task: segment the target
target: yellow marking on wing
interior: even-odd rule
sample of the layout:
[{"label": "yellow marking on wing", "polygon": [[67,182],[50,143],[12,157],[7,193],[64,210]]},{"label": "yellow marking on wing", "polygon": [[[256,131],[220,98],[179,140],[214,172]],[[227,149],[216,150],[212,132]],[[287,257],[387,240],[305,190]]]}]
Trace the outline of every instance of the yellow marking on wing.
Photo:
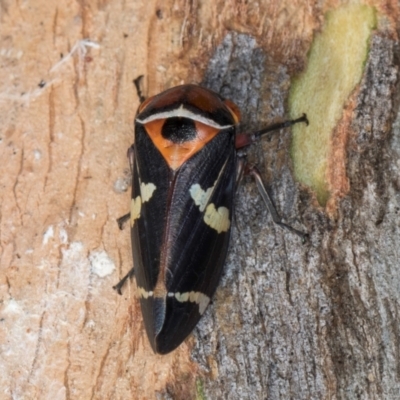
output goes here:
[{"label": "yellow marking on wing", "polygon": [[230,227],[229,210],[225,207],[220,207],[216,209],[214,204],[209,204],[205,212],[204,217],[204,222],[209,226],[214,229],[219,233],[228,231]]},{"label": "yellow marking on wing", "polygon": [[140,217],[142,200],[140,196],[135,197],[137,198],[131,199],[130,216],[130,224],[132,228],[134,224],[134,221]]},{"label": "yellow marking on wing", "polygon": [[142,201],[143,203],[149,201],[152,196],[154,191],[156,190],[156,186],[152,183],[141,183],[140,188],[141,193],[142,197]]},{"label": "yellow marking on wing", "polygon": [[226,207],[219,207],[217,211],[214,204],[209,204],[210,199],[219,181],[222,174],[225,169],[227,160],[221,169],[217,178],[213,186],[209,187],[207,190],[203,190],[199,184],[194,184],[190,187],[189,192],[196,205],[199,207],[200,212],[204,212],[206,210],[204,217],[205,223],[214,229],[215,229],[219,232],[226,231],[230,228],[229,211]]},{"label": "yellow marking on wing", "polygon": [[189,297],[189,292],[183,293],[182,294],[178,292],[179,293],[175,293],[175,297],[179,302],[183,302],[188,301]]},{"label": "yellow marking on wing", "polygon": [[209,297],[203,293],[199,292],[191,291],[192,292],[188,292],[180,293],[181,292],[173,293],[168,293],[168,297],[175,297],[177,301],[181,302],[185,302],[189,301],[195,303],[197,303],[199,307],[199,312],[201,316],[204,312],[210,301],[210,297]]},{"label": "yellow marking on wing", "polygon": [[198,184],[193,184],[189,190],[191,196],[195,203],[199,208],[202,213],[205,209],[208,203],[214,189],[215,185],[207,189],[206,191],[202,190],[201,186]]},{"label": "yellow marking on wing", "polygon": [[202,315],[207,307],[210,301],[210,298],[204,294],[203,293],[199,293],[199,296],[197,302],[199,306],[199,311],[200,315]]},{"label": "yellow marking on wing", "polygon": [[191,196],[197,206],[199,206],[200,211],[203,212],[205,209],[213,193],[216,186],[219,181],[222,174],[225,169],[227,160],[219,172],[218,176],[213,185],[206,190],[204,191],[199,184],[193,184],[189,190]]},{"label": "yellow marking on wing", "polygon": [[153,291],[147,291],[143,288],[141,287],[137,287],[137,293],[138,297],[142,297],[142,298],[146,299],[152,296],[153,296]]},{"label": "yellow marking on wing", "polygon": [[141,207],[142,203],[144,203],[150,200],[153,194],[156,189],[156,186],[152,183],[142,183],[141,182],[140,187],[141,196],[137,196],[136,198],[132,199],[131,199],[130,222],[131,227],[133,227],[134,223],[134,221],[140,217],[141,211]]}]

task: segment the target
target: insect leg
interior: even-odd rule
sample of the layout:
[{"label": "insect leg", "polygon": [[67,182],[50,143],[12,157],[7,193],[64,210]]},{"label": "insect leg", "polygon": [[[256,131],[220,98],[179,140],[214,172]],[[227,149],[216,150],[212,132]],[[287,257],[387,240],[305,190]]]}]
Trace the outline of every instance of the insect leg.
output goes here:
[{"label": "insect leg", "polygon": [[127,280],[133,277],[134,277],[134,268],[132,268],[117,284],[113,286],[113,289],[117,291],[118,294],[122,295],[122,291],[121,290],[122,288],[125,284]]},{"label": "insect leg", "polygon": [[237,191],[243,179],[243,177],[245,173],[245,169],[247,164],[246,155],[243,151],[239,151],[238,153],[236,171],[236,175],[235,190]]},{"label": "insect leg", "polygon": [[249,167],[248,172],[251,176],[255,179],[258,190],[266,205],[268,209],[271,214],[273,221],[278,225],[288,230],[302,238],[303,244],[307,240],[308,234],[300,231],[282,222],[282,218],[278,213],[274,205],[272,200],[265,187],[260,174],[257,168],[253,166],[254,167]]},{"label": "insect leg", "polygon": [[[128,279],[134,276],[134,268],[132,268],[128,273],[128,274],[123,277],[113,288],[115,290],[120,294],[122,294],[121,290],[125,283]],[[128,149],[127,156],[129,161],[130,167],[132,173],[133,175],[134,161],[134,145],[133,145]],[[117,221],[120,230],[121,229],[122,230],[127,221],[129,221],[131,215],[130,212],[118,218]],[[138,79],[141,77],[137,78]]]},{"label": "insect leg", "polygon": [[123,230],[127,221],[130,219],[130,213],[128,213],[122,216],[117,219],[117,223],[120,230]]},{"label": "insect leg", "polygon": [[[128,149],[127,155],[129,162],[131,171],[133,174],[134,156],[134,145],[133,145]],[[118,218],[117,221],[118,225],[120,230],[124,229],[124,227],[126,223],[129,219],[130,217],[130,213],[128,213]]]},{"label": "insect leg", "polygon": [[139,76],[133,80],[137,93],[138,96],[141,104],[142,103],[146,100],[146,98],[143,94],[143,81],[144,75],[141,75]]},{"label": "insect leg", "polygon": [[279,123],[273,124],[262,129],[258,131],[248,134],[242,133],[236,136],[235,141],[235,148],[240,149],[246,147],[257,141],[264,135],[271,132],[275,131],[303,122],[307,125],[310,124],[305,113],[301,117],[294,120],[289,120]]}]

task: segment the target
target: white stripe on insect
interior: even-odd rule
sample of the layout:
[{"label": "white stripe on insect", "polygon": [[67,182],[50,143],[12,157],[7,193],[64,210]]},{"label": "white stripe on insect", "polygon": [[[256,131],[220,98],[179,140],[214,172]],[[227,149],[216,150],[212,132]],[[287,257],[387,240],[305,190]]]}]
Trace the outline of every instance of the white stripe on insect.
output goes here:
[{"label": "white stripe on insect", "polygon": [[[182,303],[187,302],[197,303],[199,307],[199,312],[201,316],[203,314],[210,301],[210,297],[200,292],[190,291],[192,292],[178,293],[180,292],[175,293],[169,292],[167,297],[175,297],[176,300]],[[138,286],[137,289],[137,296],[146,299],[154,296],[154,291],[147,291],[143,288]]]},{"label": "white stripe on insect", "polygon": [[147,291],[143,288],[138,286],[137,289],[137,296],[146,299],[149,297],[152,297],[154,293],[152,292],[154,291]]},{"label": "white stripe on insect", "polygon": [[142,183],[141,182],[140,187],[141,196],[138,196],[132,199],[131,198],[130,219],[130,223],[132,228],[134,224],[134,221],[140,217],[142,203],[144,203],[150,200],[153,194],[156,189],[156,186],[152,183]]},{"label": "white stripe on insect", "polygon": [[225,125],[221,125],[211,119],[195,113],[185,108],[181,103],[180,107],[169,111],[161,112],[149,115],[146,119],[136,119],[136,121],[142,124],[145,124],[152,121],[161,119],[165,119],[174,117],[178,117],[187,118],[196,121],[200,122],[206,125],[220,130],[229,128],[233,126],[233,124]]},{"label": "white stripe on insect", "polygon": [[181,292],[174,293],[170,292],[168,293],[168,297],[175,297],[176,300],[182,303],[188,301],[199,304],[199,312],[201,316],[204,312],[210,301],[210,297],[209,297],[203,293],[199,292],[191,291],[192,292],[179,293]]}]

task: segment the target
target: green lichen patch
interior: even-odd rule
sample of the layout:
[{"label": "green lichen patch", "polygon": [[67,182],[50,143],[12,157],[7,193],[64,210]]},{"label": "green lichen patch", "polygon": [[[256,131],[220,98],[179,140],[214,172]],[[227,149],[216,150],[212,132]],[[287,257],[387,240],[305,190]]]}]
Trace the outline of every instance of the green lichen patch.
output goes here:
[{"label": "green lichen patch", "polygon": [[206,400],[206,397],[204,392],[203,383],[201,379],[199,378],[197,379],[196,380],[196,400]]},{"label": "green lichen patch", "polygon": [[291,90],[289,101],[290,115],[294,119],[306,112],[310,123],[308,127],[303,124],[299,124],[293,127],[293,138],[291,151],[296,179],[312,188],[316,193],[319,204],[325,205],[330,195],[330,188],[333,183],[328,181],[327,174],[327,168],[330,161],[332,146],[331,136],[334,129],[341,117],[343,109],[349,96],[361,79],[368,52],[368,45],[371,32],[376,26],[376,10],[368,5],[350,4],[338,8],[326,14],[325,23],[321,32],[316,35],[309,54],[307,70],[294,80]]}]

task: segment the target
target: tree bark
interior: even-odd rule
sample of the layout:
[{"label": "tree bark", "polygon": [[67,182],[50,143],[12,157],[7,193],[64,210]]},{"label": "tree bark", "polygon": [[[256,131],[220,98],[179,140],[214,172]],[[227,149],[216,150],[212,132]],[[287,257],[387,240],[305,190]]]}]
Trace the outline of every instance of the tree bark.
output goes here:
[{"label": "tree bark", "polygon": [[132,80],[144,73],[149,96],[180,83],[201,83],[235,102],[242,109],[242,131],[252,131],[285,118],[290,80],[306,66],[306,56],[315,31],[323,20],[324,12],[340,3],[316,4],[228,0],[224,2],[175,0],[62,2],[52,4],[39,0],[33,4],[1,0],[0,73],[1,142],[0,277],[0,386],[4,399],[197,399],[335,399],[397,399],[400,388],[399,337],[400,151],[399,50],[397,40],[399,20],[399,3],[374,1],[381,19],[371,42],[362,82],[349,100],[340,123],[348,132],[346,167],[349,190],[345,197],[338,197],[325,209],[319,206],[312,191],[294,182],[290,155],[290,129],[272,135],[248,151],[248,161],[258,165],[279,212],[295,228],[308,231],[311,240],[304,245],[298,237],[274,225],[251,179],[245,179],[238,192],[230,251],[222,281],[212,303],[192,335],[177,350],[166,356],[153,355],[145,334],[133,281],[119,297],[111,288],[132,266],[128,229],[120,233],[115,219],[126,213],[129,203],[129,168],[125,154],[133,139],[133,120],[138,103]]}]

